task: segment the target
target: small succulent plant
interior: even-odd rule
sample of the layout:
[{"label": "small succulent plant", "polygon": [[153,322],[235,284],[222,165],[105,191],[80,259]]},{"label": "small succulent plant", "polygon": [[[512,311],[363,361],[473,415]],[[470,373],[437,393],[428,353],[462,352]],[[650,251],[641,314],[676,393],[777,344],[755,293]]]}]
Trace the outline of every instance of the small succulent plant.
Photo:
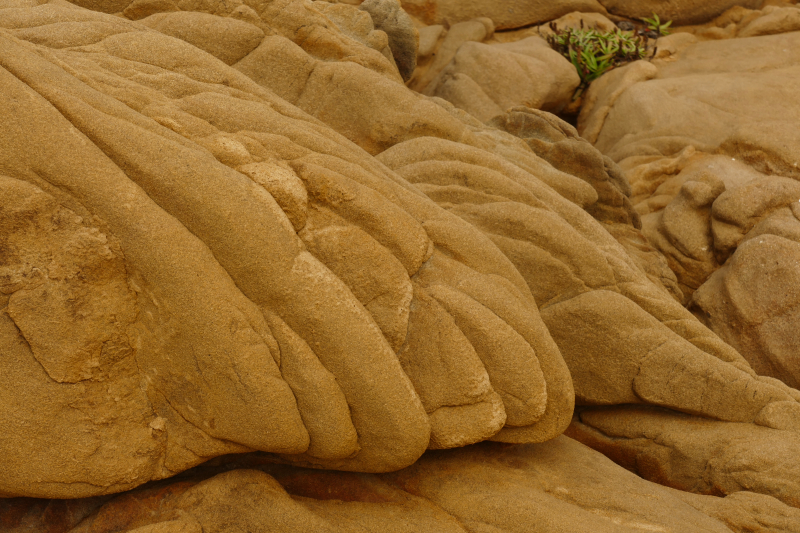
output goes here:
[{"label": "small succulent plant", "polygon": [[645,58],[647,49],[647,37],[634,32],[624,32],[617,29],[610,31],[601,31],[593,29],[579,29],[567,28],[560,31],[554,23],[549,26],[554,32],[546,37],[551,47],[569,60],[575,67],[581,79],[581,84],[575,94],[574,99],[578,98],[588,85],[604,73],[618,65]]},{"label": "small succulent plant", "polygon": [[660,36],[665,36],[670,34],[669,28],[673,22],[671,20],[665,23],[662,23],[658,15],[654,13],[653,14],[652,18],[641,18],[642,22],[646,24],[648,30]]}]

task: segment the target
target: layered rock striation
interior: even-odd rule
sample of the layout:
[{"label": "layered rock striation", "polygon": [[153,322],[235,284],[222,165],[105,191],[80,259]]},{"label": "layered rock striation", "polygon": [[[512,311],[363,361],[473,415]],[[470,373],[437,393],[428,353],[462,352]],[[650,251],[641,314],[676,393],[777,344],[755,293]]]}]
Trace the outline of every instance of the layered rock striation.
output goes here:
[{"label": "layered rock striation", "polygon": [[[746,342],[762,329],[724,330],[733,312],[777,313],[763,337],[791,347],[786,307],[795,304],[779,292],[790,274],[794,183],[789,106],[765,118],[733,110],[757,60],[747,49],[790,43],[793,32],[725,41],[737,59],[725,67],[706,67],[722,45],[685,34],[664,43],[660,60],[615,70],[592,86],[578,129],[485,83],[480,90],[499,108],[478,118],[435,94],[420,94],[406,87],[411,60],[429,37],[409,24],[394,2],[351,4],[291,0],[228,2],[137,0],[126,3],[4,0],[0,4],[0,354],[0,457],[0,523],[11,530],[110,531],[460,531],[598,530],[603,531],[747,531],[753,520],[789,531],[798,521],[797,452],[800,441],[800,394],[786,375],[760,368]],[[434,47],[453,54],[427,76],[436,88],[477,74],[496,52],[524,71],[532,50],[556,54],[531,41],[485,44],[494,22],[474,20],[435,39]],[[691,136],[681,136],[677,112],[709,115]],[[649,480],[688,492],[671,491],[635,476],[564,435],[564,431]],[[780,56],[766,75],[792,81],[791,61]],[[787,133],[781,142],[764,132],[781,124]],[[752,266],[755,258],[779,257],[777,266]],[[84,499],[59,504],[15,497]],[[766,271],[763,291],[746,289]],[[750,300],[727,308],[728,294]],[[704,103],[730,101],[731,111]]]}]

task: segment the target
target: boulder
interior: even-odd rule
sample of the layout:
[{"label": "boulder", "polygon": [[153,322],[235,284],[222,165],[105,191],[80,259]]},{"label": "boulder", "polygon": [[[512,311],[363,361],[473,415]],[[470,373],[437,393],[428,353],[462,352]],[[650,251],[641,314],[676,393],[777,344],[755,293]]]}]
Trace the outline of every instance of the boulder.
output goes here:
[{"label": "boulder", "polygon": [[553,50],[540,35],[520,35],[518,39],[493,39],[494,24],[488,19],[476,19],[453,25],[445,34],[441,29],[425,32],[429,41],[419,58],[419,67],[408,84],[409,87],[424,94],[444,99],[482,121],[487,122],[513,107],[521,106],[557,112],[570,105],[574,93],[580,82],[579,76],[570,62]]},{"label": "boulder", "polygon": [[204,13],[192,12],[172,12],[170,13],[157,13],[140,20],[141,23],[160,32],[183,40],[209,53],[229,65],[236,63],[258,46],[264,36],[264,32],[256,26],[230,17],[221,17]]},{"label": "boulder", "polygon": [[[376,28],[376,23],[368,12],[359,9],[352,5],[322,1],[313,1],[313,8],[323,15],[324,19],[317,21],[319,27],[315,33],[324,27],[329,38],[339,41],[343,35],[364,46],[348,46],[350,53],[359,53],[365,47],[380,54],[391,67],[392,72],[389,76],[393,79],[402,79],[394,55],[389,36],[383,30]],[[292,39],[297,43],[316,49],[316,55],[323,60],[333,59],[327,56],[336,49],[330,46],[313,44],[307,42],[308,36],[304,36],[299,39]],[[303,24],[310,23],[308,5],[304,5],[298,21],[302,35]],[[385,17],[377,19],[390,24]],[[333,23],[333,27],[325,23],[329,21]],[[381,73],[390,74],[381,68]],[[312,36],[312,43],[317,38]],[[389,7],[390,3],[383,7]]]},{"label": "boulder", "polygon": [[649,18],[654,14],[658,15],[662,21],[672,20],[674,25],[700,24],[710,21],[730,8],[737,6],[754,9],[760,8],[762,4],[761,0],[624,0],[599,0],[602,5],[613,15],[636,19]]},{"label": "boulder", "polygon": [[617,463],[647,479],[687,492],[720,496],[724,496],[745,491],[768,495],[792,507],[797,507],[800,490],[794,457],[800,446],[800,433],[793,430],[784,432],[779,441],[774,438],[781,432],[757,426],[707,420],[645,407],[629,407],[588,409],[578,414],[566,434],[602,452]]},{"label": "boulder", "polygon": [[[546,332],[525,282],[507,258],[480,231],[441,208],[345,138],[210,55],[174,37],[131,25],[77,52],[23,41],[2,30],[4,107],[16,110],[4,120],[2,226],[14,253],[4,254],[4,347],[13,357],[5,359],[2,418],[9,430],[2,446],[13,467],[0,481],[2,495],[75,497],[115,492],[176,473],[217,455],[256,449],[284,455],[289,461],[348,470],[387,471],[411,464],[430,445],[432,426],[437,448],[504,436],[506,418],[531,441],[558,436],[569,421],[573,402],[571,382],[556,345]],[[4,25],[31,28],[53,16],[81,21],[91,36],[93,25],[117,18],[72,7],[48,4],[4,13]],[[412,279],[437,251],[437,242],[446,249],[462,249],[461,259],[427,271],[425,285]],[[455,268],[473,284],[457,290],[448,280]],[[48,427],[62,436],[58,454],[47,449]],[[91,74],[80,80],[64,70],[68,63]],[[493,358],[492,343],[509,344],[502,357]],[[438,337],[441,321],[451,324],[451,336]],[[102,66],[84,63],[86,57],[103,58]],[[25,403],[9,391],[24,387]],[[481,321],[490,315],[496,328],[486,329]],[[33,173],[37,159],[50,165]],[[31,429],[34,409],[42,422]],[[439,366],[419,358],[439,357]],[[37,49],[61,56],[42,57]]]},{"label": "boulder", "polygon": [[745,357],[759,374],[778,378],[793,387],[800,385],[796,363],[798,319],[793,295],[795,248],[800,239],[798,221],[800,194],[798,158],[800,147],[794,125],[800,114],[796,99],[784,97],[787,87],[797,85],[796,52],[799,32],[767,34],[770,21],[791,20],[796,7],[776,8],[771,6],[760,12],[734,11],[716,22],[737,26],[740,37],[706,42],[694,36],[666,38],[666,52],[651,64],[638,62],[609,73],[591,87],[578,129],[624,169],[632,187],[632,200],[642,217],[643,231],[650,242],[663,253],[675,274],[691,311]]},{"label": "boulder", "polygon": [[721,521],[735,533],[745,533],[749,531],[757,531],[784,532],[800,530],[800,515],[797,508],[791,507],[776,499],[765,495],[746,491],[737,492],[723,498],[705,495],[701,495],[675,490],[672,494],[700,511]]},{"label": "boulder", "polygon": [[[731,8],[741,7],[752,9],[760,9],[763,2],[759,0],[666,0],[563,0],[556,2],[544,2],[540,0],[516,0],[510,3],[474,2],[465,3],[454,0],[402,0],[404,10],[427,24],[458,23],[477,17],[484,16],[493,20],[499,29],[513,29],[551,21],[573,12],[596,13],[631,19],[649,18],[657,13],[662,21],[673,20],[674,25],[701,24],[711,21]],[[780,22],[771,23],[783,26],[792,22]],[[779,18],[783,21],[788,15],[782,14]]]},{"label": "boulder", "polygon": [[460,46],[451,61],[425,90],[425,94],[441,97],[485,122],[516,106],[520,106],[556,112],[567,106],[580,82],[579,76],[573,66],[539,37],[531,37],[517,42],[491,45],[475,42],[467,42]]},{"label": "boulder", "polygon": [[415,466],[387,476],[311,470],[275,464],[262,458],[243,456],[234,465],[201,467],[186,473],[181,481],[138,489],[113,498],[74,500],[62,504],[32,500],[0,501],[0,516],[6,516],[5,531],[16,533],[26,530],[89,533],[124,531],[143,533],[192,533],[204,531],[260,531],[349,533],[368,530],[393,533],[490,531],[511,533],[535,530],[547,533],[583,530],[630,533],[642,531],[724,533],[741,530],[753,523],[769,527],[755,531],[793,532],[800,512],[769,496],[745,492],[726,497],[688,495],[642,480],[594,451],[564,436],[546,443],[511,447],[489,443],[452,452],[429,453]]},{"label": "boulder", "polygon": [[[421,35],[430,34],[427,38],[430,42],[426,43],[425,49],[426,53],[418,58],[418,68],[408,86],[417,92],[423,92],[431,85],[445,67],[451,62],[462,45],[469,42],[482,42],[492,37],[495,29],[494,23],[488,18],[482,17],[454,24],[445,31],[443,26],[439,30],[435,25],[433,32],[423,30]],[[430,58],[424,62],[422,58]]]},{"label": "boulder", "polygon": [[417,52],[419,47],[419,34],[408,15],[402,8],[399,0],[366,0],[358,8],[369,13],[376,29],[383,31],[387,34],[390,48],[403,80],[409,80],[413,74],[416,67]]},{"label": "boulder", "polygon": [[[696,313],[733,346],[746,355],[751,364],[760,374],[777,378],[796,388],[800,383],[800,362],[797,357],[798,334],[796,328],[800,312],[797,291],[798,262],[800,258],[800,223],[790,208],[775,212],[761,228],[751,231],[732,256],[694,295],[691,304]],[[790,233],[789,238],[780,235]],[[800,202],[800,195],[794,203]]]},{"label": "boulder", "polygon": [[451,25],[478,17],[487,17],[495,23],[498,29],[512,29],[553,20],[575,11],[586,12],[607,13],[599,0],[561,0],[555,3],[543,0],[514,0],[502,3],[484,0],[476,2],[465,2],[457,0],[402,0],[403,9],[426,24],[441,24],[446,22]]},{"label": "boulder", "polygon": [[763,10],[766,14],[745,25],[737,34],[738,37],[750,37],[783,33],[796,31],[800,31],[800,7],[794,6],[770,10]]},{"label": "boulder", "polygon": [[[120,496],[121,510],[75,505],[65,511],[89,530],[193,531],[222,529],[227,520],[249,530],[430,529],[458,530],[464,523],[521,532],[573,517],[572,530],[610,514],[597,528],[687,529],[689,523],[716,532],[722,523],[666,496],[658,510],[649,503],[663,494],[606,462],[610,482],[558,472],[573,465],[586,474],[602,459],[560,436],[571,422],[576,399],[581,409],[641,407],[628,426],[646,425],[651,409],[690,422],[689,427],[735,427],[759,439],[736,442],[752,482],[736,489],[735,457],[720,468],[728,493],[744,488],[792,503],[800,393],[774,378],[759,377],[737,351],[714,334],[653,278],[653,252],[633,257],[615,234],[639,238],[628,185],[617,168],[554,118],[519,107],[490,126],[440,98],[417,94],[405,87],[370,16],[350,5],[287,1],[247,5],[182,2],[181,9],[248,22],[270,36],[233,66],[191,44],[134,21],[55,2],[0,10],[0,166],[2,246],[2,369],[0,451],[8,462],[0,477],[1,496],[100,497],[153,481],[154,497]],[[761,213],[784,208],[753,193],[753,206],[738,218],[720,207],[730,239]],[[347,501],[349,488],[381,507],[313,503],[341,487],[334,500]],[[782,452],[783,470],[757,468],[766,440]],[[212,459],[220,469],[208,476],[162,481]],[[634,85],[618,95],[599,127],[598,139],[614,138],[605,129]],[[701,180],[678,207],[707,206]],[[466,34],[490,34],[492,22],[463,25]],[[717,452],[731,435],[724,433],[695,455]],[[139,520],[114,521],[146,499]],[[443,485],[441,471],[457,471],[452,484]],[[509,500],[519,512],[496,513]],[[573,165],[557,153],[579,153]],[[446,449],[496,440],[457,452]],[[11,517],[31,517],[22,505]],[[559,492],[562,476],[575,480]]]}]

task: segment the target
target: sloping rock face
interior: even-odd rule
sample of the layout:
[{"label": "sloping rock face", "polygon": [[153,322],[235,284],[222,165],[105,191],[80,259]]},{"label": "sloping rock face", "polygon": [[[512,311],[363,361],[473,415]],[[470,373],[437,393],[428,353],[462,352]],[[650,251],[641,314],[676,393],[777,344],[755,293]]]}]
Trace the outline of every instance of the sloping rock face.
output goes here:
[{"label": "sloping rock face", "polygon": [[[11,431],[5,442],[13,468],[0,488],[6,495],[77,496],[116,491],[176,473],[215,455],[250,449],[299,455],[296,460],[319,466],[365,471],[388,471],[410,464],[428,447],[454,447],[487,438],[542,441],[558,435],[569,421],[573,401],[570,377],[554,341],[548,336],[524,279],[483,233],[443,210],[347,140],[214,57],[143,25],[64,5],[46,4],[4,11],[4,108],[15,110],[4,123],[5,301],[5,394],[21,387],[27,394],[3,399],[4,419]],[[81,46],[47,48],[45,39],[61,37],[42,23],[55,19]],[[65,439],[58,452],[30,462],[31,454],[46,451],[50,428]],[[34,431],[25,427],[36,416],[54,420]],[[34,45],[15,36],[35,34],[43,44]],[[447,279],[467,284],[461,290]]]},{"label": "sloping rock face", "polygon": [[[655,412],[704,428],[720,447],[740,431],[759,435],[762,440],[743,442],[729,461],[714,463],[711,443],[690,457],[709,466],[688,470],[735,481],[684,488],[721,495],[746,490],[760,494],[774,520],[794,516],[796,474],[793,467],[761,469],[765,441],[791,458],[800,430],[800,392],[775,379],[757,375],[744,358],[679,303],[657,249],[637,248],[641,225],[622,168],[581,140],[569,125],[536,109],[514,107],[486,124],[439,98],[416,94],[404,86],[389,41],[367,12],[346,4],[294,0],[236,3],[138,1],[99,6],[124,16],[106,14],[59,1],[5,0],[0,11],[0,228],[0,342],[1,496],[92,499],[61,505],[7,499],[3,519],[17,529],[49,519],[46,510],[77,531],[356,530],[528,531],[550,516],[574,516],[573,530],[605,515],[605,530],[724,531],[720,517],[742,525],[749,500],[690,504],[603,461],[611,483],[584,474],[602,458],[563,436],[577,402],[581,413],[569,432],[598,447],[642,429],[647,439]],[[113,500],[103,496],[174,476],[219,456],[220,471],[161,482]],[[624,411],[597,437],[586,413]],[[496,511],[506,501],[518,501],[519,514]],[[324,494],[341,486],[347,489],[332,504]],[[441,487],[443,472],[455,472],[458,482]],[[448,450],[488,440],[498,441],[459,451]],[[258,451],[237,461],[229,455]]]},{"label": "sloping rock face", "polygon": [[652,16],[656,12],[663,21],[673,20],[675,25],[696,24],[707,22],[735,6],[753,9],[760,8],[764,1],[759,0],[625,0],[599,0],[609,13],[620,16],[639,19]]},{"label": "sloping rock face", "polygon": [[73,533],[130,532],[270,531],[293,532],[315,531],[344,533],[357,531],[462,533],[470,531],[522,532],[535,530],[550,533],[585,530],[620,533],[655,531],[667,532],[794,531],[800,519],[800,511],[766,496],[745,492],[726,498],[685,494],[649,483],[624,470],[605,457],[564,436],[547,443],[512,447],[488,443],[452,452],[428,454],[412,467],[387,476],[299,469],[248,457],[226,467],[202,467],[183,475],[181,481],[136,490],[117,497],[71,502],[43,516],[38,501],[22,500],[0,502],[14,519],[7,521],[5,531],[15,532],[64,525]]},{"label": "sloping rock face", "polygon": [[[792,387],[800,386],[800,311],[797,280],[800,243],[800,146],[796,128],[800,110],[793,95],[800,87],[798,48],[800,32],[783,33],[800,9],[790,6],[759,11],[733,10],[708,27],[691,34],[678,34],[659,40],[659,58],[651,63],[636,63],[609,74],[592,87],[578,127],[586,137],[624,169],[632,188],[632,199],[649,242],[665,255],[692,312],[729,344],[737,349],[760,375],[773,377]],[[731,428],[726,435],[680,418],[634,410],[624,412],[583,412],[572,435],[616,455],[625,464],[648,477],[688,491],[699,479],[702,460],[694,468],[668,461],[678,449],[690,449],[718,465],[699,491],[729,493],[732,487],[748,487],[755,481],[740,478],[732,455],[736,441],[745,440],[750,446],[761,440],[774,457],[787,457],[768,466],[769,458],[745,460],[762,463],[759,470],[789,468],[792,446],[771,448],[770,438]],[[775,486],[765,490],[796,506],[797,488]],[[723,30],[732,39],[703,40]],[[624,424],[625,418],[653,421]]]},{"label": "sloping rock face", "polygon": [[557,112],[569,105],[580,80],[574,67],[562,56],[553,50],[541,36],[534,34],[508,42],[495,39],[495,24],[490,18],[482,17],[452,25],[447,29],[440,25],[427,26],[420,29],[421,40],[417,70],[407,84],[410,88],[426,95],[442,98],[484,122],[488,122],[513,107],[521,106]]},{"label": "sloping rock face", "polygon": [[402,8],[399,0],[368,0],[360,5],[360,9],[366,11],[370,16],[376,28],[386,33],[393,58],[403,79],[408,81],[413,74],[416,67],[417,52],[419,47],[419,34],[415,27],[411,18]]},{"label": "sloping rock face", "polygon": [[458,23],[477,17],[488,17],[496,23],[499,29],[509,29],[518,28],[553,20],[572,12],[613,14],[621,17],[638,19],[651,16],[657,12],[663,21],[672,20],[677,24],[700,24],[711,20],[734,6],[756,9],[762,6],[763,0],[570,0],[554,2],[543,0],[515,0],[500,2],[485,0],[467,2],[456,0],[403,0],[403,6],[407,11],[427,24]]},{"label": "sloping rock face", "polygon": [[499,29],[516,28],[555,19],[574,11],[605,13],[605,9],[598,0],[571,0],[552,2],[545,0],[513,0],[501,3],[484,0],[466,2],[455,0],[402,0],[404,9],[427,24],[458,23],[478,17],[487,17],[494,21]]}]

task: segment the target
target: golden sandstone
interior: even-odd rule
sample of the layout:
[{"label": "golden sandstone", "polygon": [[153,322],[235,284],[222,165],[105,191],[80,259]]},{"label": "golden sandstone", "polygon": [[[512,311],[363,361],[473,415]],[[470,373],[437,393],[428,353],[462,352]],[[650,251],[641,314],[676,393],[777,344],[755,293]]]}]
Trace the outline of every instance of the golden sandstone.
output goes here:
[{"label": "golden sandstone", "polygon": [[609,71],[584,93],[576,128],[551,113],[576,111],[572,96],[581,81],[570,63],[546,45],[547,23],[613,29],[615,20],[648,16],[660,2],[592,0],[506,2],[467,1],[149,0],[0,0],[0,498],[0,531],[85,533],[340,532],[800,532],[800,373],[800,6],[789,2],[673,1],[661,15],[683,25],[651,47],[653,57]]}]

